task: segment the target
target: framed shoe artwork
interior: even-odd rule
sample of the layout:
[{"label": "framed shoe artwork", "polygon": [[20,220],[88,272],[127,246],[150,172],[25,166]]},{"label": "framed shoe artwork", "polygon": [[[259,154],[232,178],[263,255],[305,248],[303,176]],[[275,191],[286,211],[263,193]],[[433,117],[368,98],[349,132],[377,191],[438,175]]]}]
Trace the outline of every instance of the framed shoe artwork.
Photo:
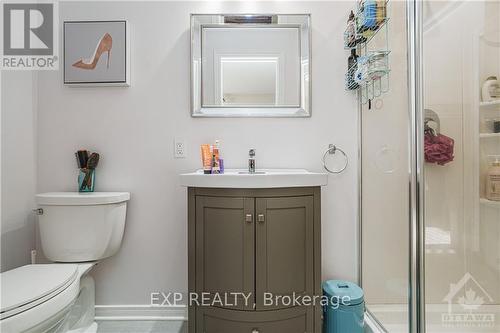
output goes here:
[{"label": "framed shoe artwork", "polygon": [[63,70],[64,84],[70,86],[130,86],[130,47],[128,22],[124,20],[115,20],[111,21],[64,21],[63,27],[64,51],[64,66]]}]

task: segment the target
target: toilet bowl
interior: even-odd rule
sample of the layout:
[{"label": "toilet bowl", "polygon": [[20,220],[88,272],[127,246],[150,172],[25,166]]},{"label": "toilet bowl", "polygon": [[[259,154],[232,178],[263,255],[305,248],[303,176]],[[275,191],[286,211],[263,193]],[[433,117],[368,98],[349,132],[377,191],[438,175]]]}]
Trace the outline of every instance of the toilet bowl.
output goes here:
[{"label": "toilet bowl", "polygon": [[41,245],[45,256],[55,263],[26,265],[0,274],[1,290],[0,332],[5,333],[43,333],[96,333],[97,325],[94,321],[95,293],[94,280],[88,273],[100,260],[112,256],[119,250],[122,240],[125,223],[127,202],[130,198],[130,194],[125,192],[91,193],[58,192],[37,195],[37,202],[40,209],[39,224]]}]

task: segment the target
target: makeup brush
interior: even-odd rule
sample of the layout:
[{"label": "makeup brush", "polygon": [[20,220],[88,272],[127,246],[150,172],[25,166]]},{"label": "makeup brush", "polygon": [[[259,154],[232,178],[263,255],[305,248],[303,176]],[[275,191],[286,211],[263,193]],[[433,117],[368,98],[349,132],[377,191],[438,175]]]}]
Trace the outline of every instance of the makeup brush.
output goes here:
[{"label": "makeup brush", "polygon": [[89,173],[89,169],[85,168],[81,168],[80,171],[84,173],[85,175],[83,180],[80,186],[80,191],[83,191],[87,185],[87,180]]},{"label": "makeup brush", "polygon": [[78,168],[81,169],[82,167],[79,157],[78,152],[75,152],[75,156]]},{"label": "makeup brush", "polygon": [[99,162],[100,155],[97,153],[92,153],[89,157],[87,161],[87,165],[85,166],[89,169],[95,169],[97,166]]},{"label": "makeup brush", "polygon": [[87,164],[88,156],[88,151],[86,150],[78,150],[75,154],[77,159],[77,163],[79,168],[85,168]]},{"label": "makeup brush", "polygon": [[100,155],[97,153],[92,153],[88,158],[86,167],[87,166],[84,179],[82,183],[83,186],[85,184],[86,188],[90,188],[92,184],[91,183],[92,179],[91,175],[93,171],[97,166],[99,162]]}]

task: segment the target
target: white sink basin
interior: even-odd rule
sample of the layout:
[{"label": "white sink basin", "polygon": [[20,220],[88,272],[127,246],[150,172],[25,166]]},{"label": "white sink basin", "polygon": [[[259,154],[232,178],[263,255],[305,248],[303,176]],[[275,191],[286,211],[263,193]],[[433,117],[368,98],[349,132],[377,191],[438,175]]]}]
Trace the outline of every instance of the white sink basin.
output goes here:
[{"label": "white sink basin", "polygon": [[295,187],[322,186],[327,185],[328,181],[328,177],[326,173],[318,173],[312,172],[302,169],[259,169],[253,174],[248,173],[248,171],[243,169],[226,169],[224,174],[216,174],[212,175],[203,173],[203,169],[195,172],[180,175],[180,181],[182,186],[191,187],[228,188],[272,188]]}]

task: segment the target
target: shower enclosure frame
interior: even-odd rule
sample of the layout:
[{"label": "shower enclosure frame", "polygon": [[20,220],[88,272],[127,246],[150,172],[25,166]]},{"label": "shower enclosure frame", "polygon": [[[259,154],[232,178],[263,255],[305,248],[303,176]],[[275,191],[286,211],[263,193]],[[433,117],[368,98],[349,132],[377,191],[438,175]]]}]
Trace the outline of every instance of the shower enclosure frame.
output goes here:
[{"label": "shower enclosure frame", "polygon": [[[425,308],[425,228],[424,167],[424,145],[423,71],[423,0],[406,0],[407,59],[408,73],[407,83],[408,87],[408,100],[409,124],[408,132],[409,156],[408,174],[409,210],[409,244],[408,253],[409,257],[408,306],[408,333],[425,333],[426,329]],[[358,138],[359,145],[358,150],[359,163],[358,172],[359,181],[358,224],[358,282],[363,287],[362,264],[362,189],[363,184],[362,173],[362,124],[361,117],[362,105],[358,103],[358,113],[359,117]],[[368,316],[372,319],[374,324],[381,331],[385,331],[382,324],[367,310]],[[358,91],[358,102],[360,96]]]},{"label": "shower enclosure frame", "polygon": [[406,15],[407,27],[408,77],[410,125],[409,132],[409,157],[410,165],[409,172],[410,176],[409,189],[410,207],[409,272],[409,333],[426,333],[425,311],[425,212],[424,135],[423,68],[423,0],[412,0],[407,2]]}]

